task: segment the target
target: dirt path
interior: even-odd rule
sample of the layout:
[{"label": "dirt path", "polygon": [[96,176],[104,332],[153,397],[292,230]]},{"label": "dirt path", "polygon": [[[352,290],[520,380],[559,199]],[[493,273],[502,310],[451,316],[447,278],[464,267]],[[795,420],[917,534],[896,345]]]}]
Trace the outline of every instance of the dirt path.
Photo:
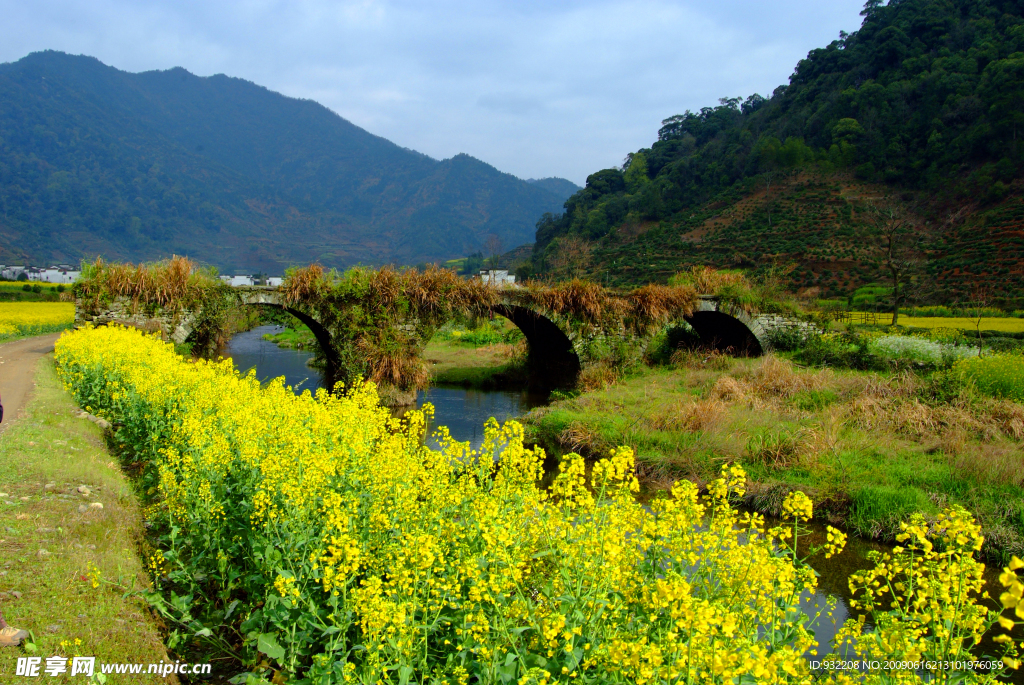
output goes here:
[{"label": "dirt path", "polygon": [[4,419],[0,426],[0,433],[16,419],[27,402],[35,383],[34,378],[36,364],[43,355],[53,351],[54,344],[60,333],[28,338],[0,345],[0,394],[4,409]]}]

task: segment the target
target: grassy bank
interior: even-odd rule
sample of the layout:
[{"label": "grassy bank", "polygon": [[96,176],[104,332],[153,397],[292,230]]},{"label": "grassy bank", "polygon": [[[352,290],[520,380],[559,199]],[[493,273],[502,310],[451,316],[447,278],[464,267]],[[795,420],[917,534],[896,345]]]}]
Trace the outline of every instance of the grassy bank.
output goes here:
[{"label": "grassy bank", "polygon": [[275,333],[264,334],[263,339],[274,343],[280,347],[289,349],[308,350],[312,350],[315,344],[315,339],[309,328],[303,325],[301,325],[296,328],[286,327]]},{"label": "grassy bank", "polygon": [[944,389],[942,376],[802,369],[782,358],[740,359],[697,354],[682,357],[676,367],[648,369],[603,389],[561,400],[527,414],[528,436],[550,449],[603,457],[615,445],[626,444],[637,449],[639,468],[649,489],[664,489],[680,476],[705,485],[726,462],[741,462],[754,482],[745,497],[748,507],[778,516],[783,496],[792,488],[804,489],[814,497],[816,516],[866,537],[892,539],[901,521],[917,510],[932,514],[951,504],[961,504],[976,515],[985,527],[987,551],[993,556],[1024,551],[1024,406],[1009,401],[986,398],[960,388]]},{"label": "grassy bank", "polygon": [[423,356],[431,371],[432,385],[457,385],[476,388],[507,387],[524,384],[526,380],[523,364],[526,347],[500,343],[481,345],[464,344],[454,340],[444,340],[432,339],[426,347]]},{"label": "grassy bank", "polygon": [[[95,656],[98,662],[156,663],[167,659],[158,627],[141,600],[126,593],[148,584],[138,549],[143,533],[142,517],[127,479],[106,450],[101,428],[77,415],[81,413],[56,381],[51,358],[45,358],[37,369],[37,387],[24,417],[0,434],[0,494],[0,546],[0,610],[11,625],[31,631],[36,656]],[[17,657],[26,655],[22,649],[0,649],[0,682],[20,682],[14,676]],[[108,683],[150,683],[161,680],[158,676],[108,675]]]}]

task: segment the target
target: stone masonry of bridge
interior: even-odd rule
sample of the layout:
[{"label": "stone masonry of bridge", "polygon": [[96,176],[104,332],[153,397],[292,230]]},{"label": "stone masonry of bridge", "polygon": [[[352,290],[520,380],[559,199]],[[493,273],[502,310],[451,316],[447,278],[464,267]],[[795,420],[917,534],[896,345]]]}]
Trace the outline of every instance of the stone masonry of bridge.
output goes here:
[{"label": "stone masonry of bridge", "polygon": [[[633,337],[626,331],[603,331],[583,334],[553,312],[528,309],[517,304],[510,288],[509,295],[493,307],[493,313],[509,319],[525,334],[533,362],[538,362],[542,374],[573,378],[589,360],[589,350],[597,337]],[[810,324],[774,314],[751,314],[711,296],[701,296],[696,310],[685,319],[700,337],[703,344],[734,353],[756,355],[770,350],[773,333],[782,329],[807,328]],[[171,316],[158,311],[146,313],[132,307],[130,302],[119,298],[104,311],[89,313],[83,310],[80,302],[76,304],[76,325],[91,322],[96,325],[115,323],[137,327],[150,332],[158,332],[165,338],[180,344],[187,341],[196,324],[195,314],[187,311]],[[323,351],[328,368],[337,360],[331,356],[337,349],[329,333],[317,320],[316,312],[287,304],[282,290],[271,287],[240,287],[233,290],[239,306],[268,306],[285,310],[309,327]],[[410,331],[417,330],[418,321],[410,320],[399,325]],[[423,332],[428,340],[433,330]],[[639,346],[641,353],[646,346],[645,342]]]}]

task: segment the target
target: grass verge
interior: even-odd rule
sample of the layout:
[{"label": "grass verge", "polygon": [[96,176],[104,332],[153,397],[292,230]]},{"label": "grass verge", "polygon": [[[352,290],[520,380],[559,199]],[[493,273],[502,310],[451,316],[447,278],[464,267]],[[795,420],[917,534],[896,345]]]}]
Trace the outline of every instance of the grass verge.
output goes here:
[{"label": "grass verge", "polygon": [[[45,357],[37,367],[35,391],[23,417],[0,434],[0,492],[7,494],[0,498],[0,610],[11,625],[31,631],[35,657],[62,656],[95,656],[97,664],[118,662],[155,663],[168,660],[158,626],[142,599],[130,593],[149,585],[138,550],[143,536],[142,516],[128,480],[106,449],[101,428],[77,416],[79,411],[57,382],[51,357]],[[24,648],[0,648],[0,683],[35,682],[40,678],[15,678],[17,657],[26,655]],[[174,682],[174,676],[110,674],[107,684]],[[66,682],[86,681],[79,676]]]},{"label": "grass verge", "polygon": [[1024,408],[1018,403],[975,396],[936,402],[934,382],[916,375],[803,370],[780,358],[713,360],[715,368],[697,356],[690,367],[648,369],[605,388],[559,400],[524,416],[529,438],[555,453],[573,451],[592,457],[606,456],[612,447],[625,444],[634,447],[644,486],[655,490],[667,488],[679,477],[703,484],[714,478],[723,463],[742,462],[751,480],[745,505],[763,513],[778,516],[785,493],[799,488],[814,498],[816,515],[834,525],[843,525],[862,537],[892,540],[901,522],[914,512],[936,513],[949,504],[961,504],[977,517],[986,530],[986,553],[992,557],[1024,553]]},{"label": "grass verge", "polygon": [[432,385],[457,385],[465,387],[486,389],[500,386],[504,389],[525,386],[527,382],[526,370],[524,365],[525,355],[517,355],[517,348],[513,345],[502,343],[480,346],[471,345],[449,340],[439,340],[435,338],[427,344],[423,356],[431,372]]}]

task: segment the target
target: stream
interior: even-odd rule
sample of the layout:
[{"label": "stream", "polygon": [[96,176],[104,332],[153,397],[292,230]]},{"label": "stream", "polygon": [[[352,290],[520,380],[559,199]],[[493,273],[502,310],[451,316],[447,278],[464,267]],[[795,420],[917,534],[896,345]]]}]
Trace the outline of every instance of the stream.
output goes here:
[{"label": "stream", "polygon": [[[431,429],[444,424],[456,440],[469,442],[475,450],[483,441],[483,423],[493,415],[500,423],[548,403],[546,395],[521,391],[481,390],[458,387],[432,387],[417,394],[417,409],[427,402],[434,404],[435,411]],[[818,658],[830,651],[831,640],[846,619],[856,616],[849,608],[850,593],[847,581],[851,574],[874,566],[866,557],[869,551],[887,552],[891,546],[850,536],[845,551],[826,560],[822,554],[807,560],[819,575],[817,592],[802,602],[805,612],[811,616],[822,612],[814,629],[818,645]],[[314,392],[322,383],[317,371],[306,365],[313,353],[280,347],[262,338],[264,334],[280,331],[279,326],[261,326],[233,336],[222,356],[232,359],[242,374],[254,368],[260,381],[264,382],[280,376],[299,393],[307,389]],[[825,526],[812,522],[809,535],[801,537],[798,552],[804,557],[809,546],[824,546]],[[990,565],[985,571],[986,588],[991,596],[998,597],[1002,590],[997,580],[999,569]],[[996,647],[986,639],[977,651],[978,656]],[[826,614],[829,595],[837,599],[831,618]],[[1024,683],[1024,673],[1017,671],[1008,682]],[[427,444],[437,446],[431,437]]]},{"label": "stream", "polygon": [[[434,405],[434,417],[427,435],[437,426],[447,426],[453,438],[462,442],[469,442],[472,449],[479,448],[483,440],[483,424],[492,416],[502,423],[548,402],[547,394],[527,391],[483,390],[459,387],[432,387],[417,393],[416,407],[421,408],[426,401]],[[284,375],[286,385],[292,386],[297,394],[307,389],[313,392],[324,385],[318,372],[306,365],[313,356],[312,352],[283,348],[263,339],[264,334],[279,332],[281,327],[268,325],[235,335],[224,350],[223,357],[232,359],[240,372],[245,373],[255,368],[257,377],[263,383]],[[429,437],[428,444],[435,448],[439,445]]]}]

